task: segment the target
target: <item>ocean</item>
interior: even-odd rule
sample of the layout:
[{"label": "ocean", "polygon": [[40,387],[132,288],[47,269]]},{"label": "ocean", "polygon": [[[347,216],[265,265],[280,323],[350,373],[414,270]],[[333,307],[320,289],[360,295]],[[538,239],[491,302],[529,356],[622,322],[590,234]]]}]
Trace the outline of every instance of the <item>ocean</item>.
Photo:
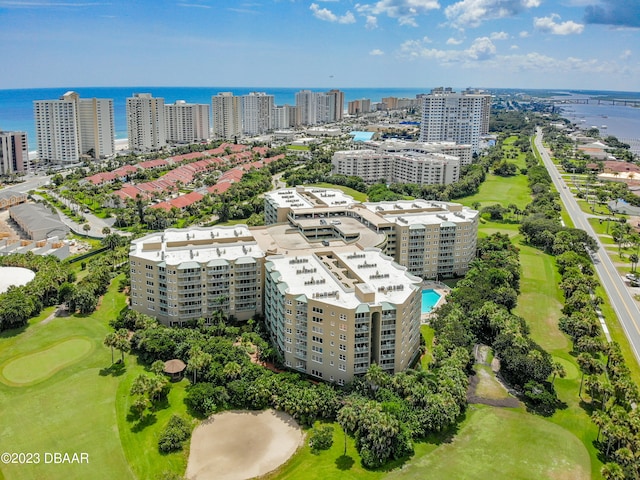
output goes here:
[{"label": "ocean", "polygon": [[[105,98],[114,100],[115,139],[123,139],[127,137],[126,115],[126,98],[131,97],[133,93],[150,93],[155,97],[164,98],[166,104],[171,104],[178,100],[184,100],[190,103],[198,103],[211,104],[211,97],[220,92],[232,92],[236,95],[243,95],[253,92],[264,92],[274,95],[276,105],[295,105],[295,93],[306,87],[294,88],[232,87],[163,87],[136,86],[132,87],[80,87],[36,89],[0,90],[0,130],[11,131],[26,131],[30,150],[36,150],[34,117],[33,113],[33,101],[42,100],[57,99],[70,90],[77,92],[81,98]],[[421,93],[429,93],[431,87],[422,89],[408,88],[340,88],[345,94],[345,109],[348,101],[366,98],[378,103],[384,97],[412,98]],[[313,91],[327,91],[332,88],[307,88]]]}]

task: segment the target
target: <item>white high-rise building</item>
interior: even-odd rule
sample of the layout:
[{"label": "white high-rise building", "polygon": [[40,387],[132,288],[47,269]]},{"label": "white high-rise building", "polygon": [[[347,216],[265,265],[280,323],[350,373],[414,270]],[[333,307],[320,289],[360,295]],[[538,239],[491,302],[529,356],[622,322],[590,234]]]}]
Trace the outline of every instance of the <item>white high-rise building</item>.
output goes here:
[{"label": "white high-rise building", "polygon": [[10,131],[0,131],[0,175],[8,175],[16,173],[24,172],[29,170],[29,165],[27,135],[25,132]]},{"label": "white high-rise building", "polygon": [[171,105],[165,105],[166,135],[167,141],[173,143],[192,143],[210,139],[209,105],[205,104],[190,104],[180,100]]},{"label": "white high-rise building", "polygon": [[216,96],[212,96],[213,138],[220,139],[234,139],[242,135],[242,106],[241,97],[234,96],[232,92],[219,92]]},{"label": "white high-rise building", "polygon": [[76,92],[70,91],[57,100],[44,100],[34,101],[34,115],[36,126],[36,136],[39,158],[43,161],[60,165],[75,163],[79,161],[81,155],[88,155],[94,158],[106,157],[115,154],[114,136],[115,130],[114,124],[113,99],[81,99]]},{"label": "white high-rise building", "polygon": [[438,88],[432,90],[430,94],[422,96],[422,118],[420,136],[419,140],[423,142],[446,141],[472,145],[473,153],[478,152],[480,136],[488,133],[491,101],[491,95],[473,90],[466,90],[460,93],[456,93],[450,88]]},{"label": "white high-rise building", "polygon": [[77,98],[78,104],[78,112],[80,124],[80,150],[82,154],[87,154],[94,158],[105,158],[115,154],[115,144],[114,107],[112,99],[99,99],[95,98],[87,99],[83,99]]},{"label": "white high-rise building", "polygon": [[317,123],[318,97],[318,93],[307,90],[301,90],[295,94],[296,106],[296,125],[314,125]]},{"label": "white high-rise building", "polygon": [[281,106],[276,106],[274,109],[274,123],[273,125],[274,129],[287,129],[295,126],[296,118],[296,112],[297,110],[295,106],[285,105]]},{"label": "white high-rise building", "polygon": [[248,135],[257,135],[265,133],[273,129],[273,119],[275,106],[274,97],[263,92],[251,92],[250,94],[242,96],[242,108],[243,132]]},{"label": "white high-rise building", "polygon": [[153,98],[151,94],[147,93],[139,93],[127,98],[126,102],[127,122],[129,149],[136,151],[149,151],[162,149],[166,144],[166,131],[164,98]]}]

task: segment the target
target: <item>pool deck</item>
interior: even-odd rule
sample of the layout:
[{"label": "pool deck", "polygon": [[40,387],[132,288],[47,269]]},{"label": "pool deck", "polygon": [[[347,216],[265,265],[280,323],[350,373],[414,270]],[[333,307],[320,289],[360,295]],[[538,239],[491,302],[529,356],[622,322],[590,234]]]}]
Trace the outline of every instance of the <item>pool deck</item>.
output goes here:
[{"label": "pool deck", "polygon": [[446,295],[452,290],[446,284],[439,282],[431,280],[425,280],[422,284],[422,289],[432,289],[440,295],[440,298],[436,304],[432,308],[431,312],[421,314],[421,324],[429,324],[429,319],[433,316],[433,311],[446,302]]}]

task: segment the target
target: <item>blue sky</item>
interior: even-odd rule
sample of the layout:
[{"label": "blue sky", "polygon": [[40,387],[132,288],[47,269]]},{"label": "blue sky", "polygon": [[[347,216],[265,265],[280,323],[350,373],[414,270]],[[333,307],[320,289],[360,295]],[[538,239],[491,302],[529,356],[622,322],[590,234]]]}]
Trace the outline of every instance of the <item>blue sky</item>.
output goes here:
[{"label": "blue sky", "polygon": [[263,0],[240,2],[207,0],[0,0],[0,43],[3,47],[0,89],[81,86],[225,86],[300,87],[425,87],[429,86],[598,89],[640,91],[640,0],[358,0]]}]

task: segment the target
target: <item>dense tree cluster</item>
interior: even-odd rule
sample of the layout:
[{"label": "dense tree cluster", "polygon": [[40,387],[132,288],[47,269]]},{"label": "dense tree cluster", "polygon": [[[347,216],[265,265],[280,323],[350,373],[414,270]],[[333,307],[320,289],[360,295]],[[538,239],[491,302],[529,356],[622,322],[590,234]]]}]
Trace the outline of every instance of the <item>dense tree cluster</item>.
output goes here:
[{"label": "dense tree cluster", "polygon": [[[256,409],[273,408],[286,412],[303,425],[312,426],[316,420],[334,421],[348,418],[350,423],[342,423],[346,431],[354,436],[365,466],[376,467],[390,460],[407,456],[413,451],[412,440],[446,428],[457,420],[466,403],[468,350],[453,348],[434,362],[433,369],[428,371],[409,370],[392,376],[382,371],[378,365],[373,364],[366,375],[341,390],[323,382],[316,385],[297,373],[285,372],[277,373],[251,362],[248,352],[260,359],[275,357],[271,346],[257,332],[265,333],[260,321],[238,327],[227,325],[222,318],[209,325],[200,320],[189,328],[170,328],[162,326],[149,317],[132,311],[125,311],[112,324],[115,328],[130,329],[135,332],[131,339],[132,349],[141,360],[152,365],[156,362],[179,358],[187,363],[187,372],[192,382],[185,399],[192,412],[203,417],[228,408]],[[153,397],[148,393],[159,388],[145,388],[156,384],[151,377],[137,379],[131,393],[136,395],[132,410],[136,417],[152,407]]]},{"label": "dense tree cluster", "polygon": [[618,478],[636,479],[640,473],[637,463],[633,461],[640,453],[640,417],[635,406],[640,400],[638,388],[632,380],[619,347],[616,343],[605,344],[602,339],[596,307],[602,300],[592,294],[597,285],[591,260],[588,256],[571,251],[567,251],[557,256],[557,261],[562,280],[560,286],[565,296],[564,315],[559,322],[560,329],[570,336],[582,375],[580,391],[581,396],[584,385],[592,400],[593,411],[592,418],[599,429],[598,438],[596,444],[607,462],[603,470],[615,470],[619,472]]},{"label": "dense tree cluster", "polygon": [[477,342],[490,345],[501,362],[501,373],[506,380],[522,392],[540,409],[547,410],[554,408],[556,402],[554,388],[547,380],[552,372],[551,356],[529,337],[529,329],[524,320],[510,312],[516,306],[520,280],[520,267],[517,250],[511,243],[508,236],[498,233],[478,241],[478,258],[472,262],[470,270],[451,293],[446,304],[437,311],[432,323],[437,335],[438,345],[434,353],[438,356],[446,356],[452,348],[463,348],[470,352]]},{"label": "dense tree cluster", "polygon": [[40,313],[43,308],[57,304],[64,285],[75,280],[73,273],[69,270],[68,265],[61,262],[53,256],[39,256],[29,252],[25,254],[14,254],[6,256],[0,256],[0,265],[26,268],[35,271],[35,278],[25,286],[11,287],[4,293],[0,295],[0,331],[13,328],[17,328],[25,325],[28,319]]}]

